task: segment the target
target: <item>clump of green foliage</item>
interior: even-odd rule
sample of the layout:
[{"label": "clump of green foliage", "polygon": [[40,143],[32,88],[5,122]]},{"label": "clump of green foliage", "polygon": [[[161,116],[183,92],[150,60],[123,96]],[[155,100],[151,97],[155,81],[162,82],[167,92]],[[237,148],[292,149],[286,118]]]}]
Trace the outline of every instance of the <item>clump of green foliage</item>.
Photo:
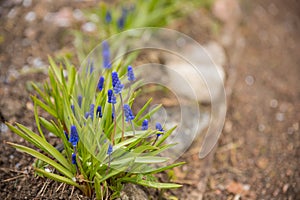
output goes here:
[{"label": "clump of green foliage", "polygon": [[[176,127],[165,131],[159,123],[153,128],[148,122],[153,113],[158,110],[159,106],[152,110],[147,112],[151,99],[135,114],[130,110],[137,96],[137,92],[133,89],[141,83],[135,79],[132,66],[123,66],[122,62],[114,64],[105,62],[105,56],[109,55],[109,49],[103,49],[103,68],[99,69],[95,68],[92,62],[78,70],[72,65],[66,61],[64,65],[58,65],[50,58],[49,81],[45,82],[43,88],[33,85],[38,95],[32,97],[34,104],[34,112],[38,133],[33,132],[29,128],[17,123],[15,127],[8,123],[8,127],[14,132],[35,146],[38,150],[18,144],[8,143],[21,151],[36,157],[38,161],[35,165],[36,174],[58,181],[72,185],[78,188],[85,194],[91,197],[96,196],[98,200],[108,195],[111,199],[118,197],[124,183],[129,182],[149,187],[160,188],[176,188],[181,186],[173,183],[159,183],[154,174],[184,164],[179,163],[158,167],[154,167],[150,165],[166,162],[167,158],[158,155],[173,145],[163,143]],[[59,149],[50,144],[45,136],[45,132],[52,132],[61,143],[63,148]],[[51,121],[39,116],[39,109],[42,109],[52,116]]]},{"label": "clump of green foliage", "polygon": [[98,43],[110,37],[115,34],[131,29],[149,27],[164,27],[170,24],[175,19],[177,19],[190,13],[194,10],[200,7],[205,7],[209,8],[214,0],[193,0],[189,1],[175,0],[131,0],[127,1],[116,1],[110,4],[102,2],[98,4],[98,6],[91,8],[84,9],[84,14],[88,21],[93,23],[96,25],[96,29],[93,33],[87,34],[83,34],[79,29],[74,29],[73,33],[75,37],[74,43],[80,61],[82,61]]}]

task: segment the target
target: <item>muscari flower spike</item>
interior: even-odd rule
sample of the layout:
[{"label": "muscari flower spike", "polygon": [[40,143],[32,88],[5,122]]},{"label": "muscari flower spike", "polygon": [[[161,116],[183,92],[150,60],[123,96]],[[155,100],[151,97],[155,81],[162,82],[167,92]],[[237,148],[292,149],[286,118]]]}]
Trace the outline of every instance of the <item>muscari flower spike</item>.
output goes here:
[{"label": "muscari flower spike", "polygon": [[132,66],[129,65],[127,69],[127,74],[129,82],[130,81],[134,81],[135,79],[135,78]]},{"label": "muscari flower spike", "polygon": [[[163,132],[164,131],[161,124],[158,122],[156,124],[156,130],[161,131],[159,132]],[[162,133],[157,133],[158,138],[161,134]]]},{"label": "muscari flower spike", "polygon": [[102,91],[103,89],[104,84],[104,80],[105,80],[103,76],[101,76],[98,83],[97,87],[99,91]]},{"label": "muscari flower spike", "polygon": [[72,164],[77,164],[76,159],[76,153],[72,153]]},{"label": "muscari flower spike", "polygon": [[75,147],[77,145],[79,138],[77,130],[75,125],[72,125],[71,128],[69,142]]},{"label": "muscari flower spike", "polygon": [[88,120],[88,118],[90,114],[90,112],[86,112],[84,116],[86,120],[87,118]]},{"label": "muscari flower spike", "polygon": [[78,104],[80,108],[82,104],[82,96],[80,94],[78,97]]},{"label": "muscari flower spike", "polygon": [[148,130],[148,120],[146,119],[142,122],[142,126],[141,130]]},{"label": "muscari flower spike", "polygon": [[114,95],[112,90],[110,88],[108,91],[108,103],[116,104],[116,97]]},{"label": "muscari flower spike", "polygon": [[105,21],[106,23],[110,23],[112,20],[112,16],[110,11],[108,10],[106,13],[105,17]]},{"label": "muscari flower spike", "polygon": [[102,50],[103,62],[103,66],[105,69],[109,69],[111,68],[110,57],[110,50],[109,45],[107,41],[104,41],[102,44]]},{"label": "muscari flower spike", "polygon": [[124,110],[126,121],[127,122],[133,120],[135,117],[132,112],[129,105],[128,104],[124,104]]},{"label": "muscari flower spike", "polygon": [[119,30],[122,30],[123,29],[125,25],[125,21],[127,16],[127,12],[128,12],[126,8],[122,8],[122,14],[120,18],[118,19],[117,24]]},{"label": "muscari flower spike", "polygon": [[110,144],[109,144],[107,152],[108,155],[111,155],[113,151],[113,146]]},{"label": "muscari flower spike", "polygon": [[89,115],[93,121],[94,118],[94,112],[95,106],[96,105],[92,104],[91,103],[90,107]]},{"label": "muscari flower spike", "polygon": [[114,93],[117,94],[121,93],[121,92],[124,87],[123,83],[122,85],[119,79],[118,74],[117,72],[112,72],[112,82]]},{"label": "muscari flower spike", "polygon": [[100,118],[102,118],[102,110],[101,106],[98,106],[96,112],[96,116]]},{"label": "muscari flower spike", "polygon": [[90,75],[94,70],[94,62],[93,61],[91,62],[89,68],[90,66]]}]

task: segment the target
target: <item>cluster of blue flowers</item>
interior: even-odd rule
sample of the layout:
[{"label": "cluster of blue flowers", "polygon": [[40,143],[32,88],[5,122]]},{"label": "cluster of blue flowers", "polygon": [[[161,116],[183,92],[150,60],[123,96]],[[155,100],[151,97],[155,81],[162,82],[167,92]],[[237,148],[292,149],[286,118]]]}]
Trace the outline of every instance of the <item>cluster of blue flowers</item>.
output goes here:
[{"label": "cluster of blue flowers", "polygon": [[[133,10],[134,8],[135,7],[127,8],[123,7],[122,10],[121,16],[117,19],[117,27],[119,30],[123,30],[125,28],[126,20],[127,17],[129,12]],[[105,23],[109,24],[113,21],[111,11],[107,10],[105,16]]]},{"label": "cluster of blue flowers", "polygon": [[[135,117],[129,105],[127,104],[123,104],[122,95],[122,91],[124,88],[124,84],[121,83],[118,73],[114,71],[111,73],[112,81],[112,89],[107,90],[107,102],[112,104],[112,118],[115,122],[115,105],[117,102],[117,98],[115,95],[119,94],[122,107],[123,124],[124,126],[124,118],[125,116],[125,121],[130,123],[132,127],[134,135],[134,127],[132,122],[135,118]],[[71,124],[70,130],[70,134],[64,133],[66,137],[72,145],[74,150],[71,157],[72,163],[77,165],[76,156],[77,151],[76,150],[77,145],[79,141],[79,138],[76,126]],[[88,112],[85,113],[85,117],[86,119],[90,118],[94,121],[94,117],[98,118],[102,118],[102,108],[99,104],[95,109],[95,104],[91,104]],[[110,53],[109,46],[107,42],[103,42],[103,65],[105,69],[110,69],[111,65],[110,60]],[[136,80],[132,66],[129,65],[127,68],[127,78],[130,83]],[[102,75],[99,79],[97,86],[97,89],[100,93],[105,87],[105,79]],[[153,144],[154,144],[158,138],[164,131],[162,126],[160,123],[156,123],[157,137]],[[142,123],[141,130],[148,130],[149,121],[145,118]],[[109,146],[107,152],[109,156],[113,153],[113,137],[110,145]],[[82,96],[78,95],[78,104],[80,108],[82,104]],[[75,115],[75,106],[71,104],[71,109],[73,114]],[[111,19],[110,14],[107,14],[106,18],[108,23]],[[129,87],[129,94],[130,92],[130,85]]]}]

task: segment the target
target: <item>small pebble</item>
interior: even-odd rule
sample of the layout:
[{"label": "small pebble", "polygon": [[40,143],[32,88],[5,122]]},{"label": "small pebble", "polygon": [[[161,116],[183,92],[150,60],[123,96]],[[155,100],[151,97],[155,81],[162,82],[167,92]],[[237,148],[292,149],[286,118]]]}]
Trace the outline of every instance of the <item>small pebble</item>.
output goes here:
[{"label": "small pebble", "polygon": [[299,129],[299,123],[297,122],[293,124],[293,127],[295,131],[298,131]]},{"label": "small pebble", "polygon": [[287,133],[291,135],[292,134],[294,133],[294,128],[293,127],[289,127]]},{"label": "small pebble", "polygon": [[0,132],[3,133],[4,133],[8,131],[8,126],[7,128],[6,124],[2,123],[0,123]]},{"label": "small pebble", "polygon": [[14,18],[17,14],[17,13],[16,9],[12,8],[14,9],[11,9],[7,16],[10,20],[11,19]]},{"label": "small pebble", "polygon": [[283,193],[286,193],[289,187],[289,184],[286,184],[284,185],[282,191],[283,189]]},{"label": "small pebble", "polygon": [[270,107],[275,108],[279,107],[278,106],[278,101],[276,99],[272,99],[270,102]]},{"label": "small pebble", "polygon": [[23,2],[23,6],[26,7],[30,7],[32,4],[32,0],[24,0]]},{"label": "small pebble", "polygon": [[32,11],[30,12],[28,12],[25,17],[25,20],[29,22],[31,22],[35,20],[36,18],[36,13]]},{"label": "small pebble", "polygon": [[45,171],[50,173],[52,171],[48,168],[45,168]]},{"label": "small pebble", "polygon": [[94,32],[96,29],[96,25],[92,22],[88,22],[82,25],[82,30],[85,32]]},{"label": "small pebble", "polygon": [[55,134],[54,134],[51,132],[49,132],[48,135],[50,137],[56,137]]},{"label": "small pebble", "polygon": [[248,75],[247,77],[246,75],[245,81],[247,85],[252,86],[254,83],[254,77],[250,75]]},{"label": "small pebble", "polygon": [[84,20],[84,16],[81,10],[80,9],[76,9],[73,11],[73,15],[74,19],[78,20],[76,21],[80,21]]},{"label": "small pebble", "polygon": [[263,124],[259,124],[258,126],[258,130],[261,132],[263,132],[265,129],[265,125]]},{"label": "small pebble", "polygon": [[34,66],[35,67],[41,67],[45,66],[45,64],[42,60],[41,58],[37,57],[38,58],[34,58],[32,62],[32,63]]},{"label": "small pebble", "polygon": [[20,169],[18,168],[22,165],[19,163],[18,162],[15,166],[16,169]]},{"label": "small pebble", "polygon": [[99,22],[99,18],[97,14],[92,14],[90,17],[92,21],[97,22]]},{"label": "small pebble", "polygon": [[285,113],[276,113],[276,120],[281,122],[282,121],[283,121],[285,117],[284,114]]}]

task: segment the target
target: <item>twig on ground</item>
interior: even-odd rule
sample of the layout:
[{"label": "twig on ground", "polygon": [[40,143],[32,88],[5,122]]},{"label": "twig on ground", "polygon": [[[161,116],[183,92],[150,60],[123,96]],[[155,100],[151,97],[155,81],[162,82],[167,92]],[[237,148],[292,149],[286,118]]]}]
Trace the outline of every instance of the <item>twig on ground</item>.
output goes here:
[{"label": "twig on ground", "polygon": [[6,179],[0,182],[7,182],[20,178],[26,176],[24,175],[21,175],[11,178]]}]

